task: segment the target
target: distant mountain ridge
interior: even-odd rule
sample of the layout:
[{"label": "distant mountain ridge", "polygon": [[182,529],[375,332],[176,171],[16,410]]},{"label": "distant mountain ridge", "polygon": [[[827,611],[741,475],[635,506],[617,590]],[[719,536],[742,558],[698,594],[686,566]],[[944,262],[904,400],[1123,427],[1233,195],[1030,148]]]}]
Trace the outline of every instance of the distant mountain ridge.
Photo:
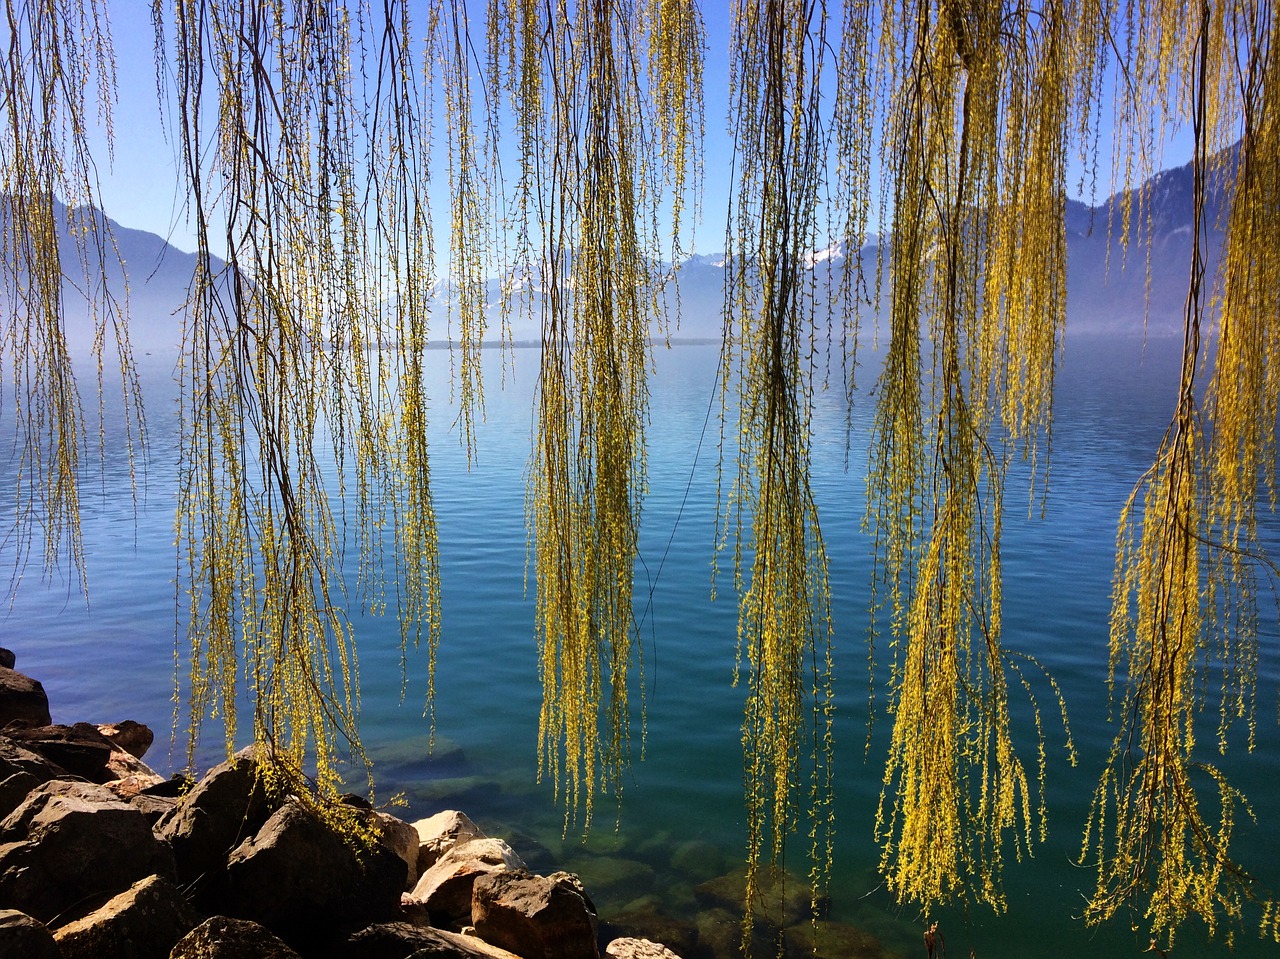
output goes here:
[{"label": "distant mountain ridge", "polygon": [[[1188,165],[1160,172],[1143,186],[1147,200],[1136,242],[1125,249],[1109,234],[1119,226],[1123,192],[1095,206],[1068,200],[1066,214],[1068,250],[1068,333],[1140,335],[1159,336],[1180,333],[1188,280],[1192,241],[1192,167]],[[83,275],[70,226],[90,212],[108,225],[124,268],[109,253],[105,271],[106,281],[118,296],[129,277],[130,333],[135,349],[174,349],[179,343],[184,305],[196,262],[195,254],[183,252],[153,233],[127,228],[97,212],[58,207],[65,273],[68,277],[66,306],[68,334],[73,340],[92,336],[86,302],[76,283]],[[718,338],[722,332],[722,311],[727,263],[724,253],[695,254],[673,268],[668,264],[655,264],[655,271],[664,278],[663,293],[669,308],[679,307],[679,321],[672,338]],[[489,324],[485,339],[497,340],[501,336],[497,313],[505,283],[508,293],[520,290],[534,298],[532,311],[515,311],[509,332],[514,342],[538,341],[538,290],[529,277],[490,277],[484,290]],[[457,289],[446,279],[437,284],[432,299],[432,342],[442,344],[457,333]],[[807,259],[815,291],[834,289],[849,252],[840,243],[814,253]],[[1223,189],[1210,191],[1209,269],[1214,271],[1222,238],[1221,221],[1225,205]],[[872,270],[880,238],[872,234],[857,255]],[[8,205],[0,201],[0,221],[8,215]]]}]

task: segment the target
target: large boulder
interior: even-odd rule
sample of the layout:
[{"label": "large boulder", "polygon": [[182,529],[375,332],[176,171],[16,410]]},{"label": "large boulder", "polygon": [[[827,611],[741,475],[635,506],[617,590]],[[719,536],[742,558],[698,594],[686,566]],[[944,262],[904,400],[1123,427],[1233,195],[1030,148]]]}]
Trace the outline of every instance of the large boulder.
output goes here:
[{"label": "large boulder", "polygon": [[70,916],[73,910],[128,889],[135,881],[154,874],[170,879],[175,875],[171,851],[153,837],[151,827],[140,811],[120,801],[101,785],[55,780],[39,785],[0,824],[0,901],[45,922]]},{"label": "large boulder", "polygon": [[269,930],[254,922],[221,916],[214,916],[198,926],[176,943],[169,955],[169,959],[300,959],[297,953]]},{"label": "large boulder", "polygon": [[379,811],[371,813],[381,843],[393,851],[406,863],[406,880],[403,888],[408,891],[415,885],[420,874],[418,867],[418,855],[420,845],[419,834],[413,825],[387,813]]},{"label": "large boulder", "polygon": [[438,959],[525,959],[474,936],[462,935],[439,929],[419,927],[403,922],[392,922],[372,925],[349,937],[342,955],[345,959]]},{"label": "large boulder", "polygon": [[39,726],[47,725],[52,722],[47,696],[40,682],[10,668],[0,666],[0,730],[13,721]]},{"label": "large boulder", "polygon": [[429,869],[422,875],[412,892],[413,899],[426,905],[433,925],[442,928],[456,930],[471,924],[472,888],[477,876],[496,872],[525,869],[525,865],[507,843],[497,839],[488,838],[473,840],[453,846]]},{"label": "large boulder", "polygon": [[348,840],[293,799],[274,812],[255,836],[238,846],[228,858],[222,912],[261,923],[302,952],[375,922],[397,918],[407,867],[400,857],[382,845],[362,846],[359,839]]},{"label": "large boulder", "polygon": [[477,935],[486,941],[518,953],[525,959],[599,959],[596,910],[577,879],[565,872],[546,877],[531,875],[523,871],[507,871],[478,876],[473,883],[472,921]]},{"label": "large boulder", "polygon": [[115,746],[141,760],[154,742],[154,734],[148,726],[132,720],[125,720],[119,723],[107,724],[100,724],[95,728]]},{"label": "large boulder", "polygon": [[0,734],[0,818],[5,817],[17,807],[35,787],[52,779],[66,777],[66,771],[37,753]]},{"label": "large boulder", "polygon": [[124,792],[112,786],[119,798],[125,799],[146,787],[164,780],[137,757],[116,744],[102,733],[98,727],[88,723],[77,723],[73,725],[56,725],[34,726],[14,724],[5,730],[8,737],[79,777],[102,784],[126,781],[132,786]]},{"label": "large boulder", "polygon": [[[206,898],[215,897],[222,886],[228,854],[246,839],[253,836],[266,821],[274,807],[265,788],[255,748],[249,747],[214,768],[180,800],[170,812],[163,814],[155,826],[156,834],[173,848],[179,884],[191,890],[197,904],[203,907]],[[207,913],[217,912],[215,908],[204,908]]]},{"label": "large boulder", "polygon": [[12,909],[0,909],[0,955],[8,959],[64,959],[51,933],[44,924],[20,911]]},{"label": "large boulder", "polygon": [[53,935],[61,949],[63,959],[166,959],[177,942],[200,923],[200,918],[169,881],[158,876],[151,876],[138,882],[89,914],[57,929]]},{"label": "large boulder", "polygon": [[455,845],[477,839],[487,838],[480,828],[462,812],[455,810],[445,810],[427,818],[419,820],[412,824],[419,837],[419,848],[417,860],[417,873],[420,877],[437,862],[443,854]]}]

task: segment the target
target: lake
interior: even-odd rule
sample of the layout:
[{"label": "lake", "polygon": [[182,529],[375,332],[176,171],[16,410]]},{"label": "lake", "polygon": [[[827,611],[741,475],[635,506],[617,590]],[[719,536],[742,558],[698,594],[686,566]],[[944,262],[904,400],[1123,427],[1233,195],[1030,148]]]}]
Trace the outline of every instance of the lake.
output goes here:
[{"label": "lake", "polygon": [[[434,377],[432,471],[442,553],[444,618],[437,676],[436,749],[428,756],[423,704],[425,654],[410,652],[407,692],[403,697],[398,629],[393,617],[351,613],[360,649],[364,738],[375,764],[380,799],[403,792],[409,806],[396,812],[410,821],[444,808],[461,808],[493,835],[505,836],[537,872],[564,868],[581,875],[607,923],[637,922],[637,933],[659,939],[700,932],[703,944],[728,937],[732,924],[694,889],[738,866],[745,846],[740,729],[744,689],[732,687],[737,624],[731,576],[722,574],[718,600],[710,602],[718,435],[714,345],[658,348],[650,430],[649,495],[645,502],[635,601],[643,650],[647,738],[629,773],[620,807],[600,799],[589,837],[565,831],[549,783],[537,783],[536,735],[539,700],[531,583],[526,591],[525,475],[538,352],[522,349],[487,355],[487,419],[478,432],[478,459],[471,467],[452,427],[447,350],[428,351]],[[1007,915],[957,908],[937,911],[950,955],[1000,959],[1033,956],[1131,957],[1147,948],[1146,934],[1122,920],[1092,931],[1078,918],[1095,873],[1076,864],[1088,804],[1112,737],[1106,690],[1109,601],[1118,510],[1150,460],[1172,410],[1178,368],[1171,343],[1068,342],[1057,397],[1049,497],[1044,514],[1011,482],[1004,544],[1006,645],[1037,656],[1062,686],[1080,756],[1077,768],[1067,765],[1061,729],[1047,726],[1049,837],[1028,861],[1006,863]],[[173,356],[141,357],[152,437],[146,482],[135,505],[118,452],[85,485],[84,527],[89,602],[66,581],[29,568],[4,621],[2,644],[16,650],[19,669],[45,683],[55,722],[139,720],[158,732],[148,763],[164,772],[182,765],[183,735],[166,755],[166,732],[173,727],[174,664],[180,668],[186,637],[175,637],[173,478],[176,467]],[[836,634],[838,835],[830,917],[862,929],[902,956],[922,955],[920,916],[895,906],[878,881],[872,831],[890,722],[881,714],[867,747],[869,536],[863,531],[865,450],[872,410],[872,373],[863,370],[849,430],[841,390],[820,393],[814,413],[813,480],[829,554]],[[1277,635],[1275,611],[1265,609],[1256,752],[1231,754],[1223,764],[1253,804],[1258,823],[1239,822],[1234,849],[1265,886],[1280,887],[1280,742],[1277,737]],[[1257,940],[1255,910],[1234,947],[1199,942],[1194,927],[1180,934],[1175,955],[1274,956],[1276,946]],[[1035,743],[1025,705],[1015,698],[1023,760],[1033,766]],[[1268,513],[1266,538],[1280,554],[1280,523]],[[1034,688],[1048,714],[1055,714],[1047,683]],[[198,761],[216,762],[221,743],[210,741]],[[1216,703],[1201,717],[1207,731],[1216,727]]]}]

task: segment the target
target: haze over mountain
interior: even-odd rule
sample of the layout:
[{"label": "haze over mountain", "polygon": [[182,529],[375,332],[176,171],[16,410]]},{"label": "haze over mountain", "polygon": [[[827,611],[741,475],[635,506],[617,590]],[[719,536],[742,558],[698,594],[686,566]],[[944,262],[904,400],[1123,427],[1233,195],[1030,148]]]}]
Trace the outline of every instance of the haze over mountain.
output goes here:
[{"label": "haze over mountain", "polygon": [[[1192,245],[1192,173],[1190,165],[1162,172],[1147,182],[1148,200],[1138,240],[1125,249],[1111,235],[1119,230],[1121,193],[1094,207],[1073,200],[1067,203],[1068,265],[1068,334],[1143,335],[1154,337],[1180,335]],[[131,339],[136,351],[175,350],[180,342],[184,305],[196,258],[153,234],[128,228],[108,218],[119,261],[108,252],[105,271],[90,248],[89,263],[105,276],[107,287],[118,297],[128,281]],[[672,331],[673,339],[715,339],[721,335],[726,261],[723,254],[695,255],[674,268],[659,265],[668,306],[679,304],[679,323]],[[59,205],[60,242],[67,276],[65,309],[68,336],[73,345],[88,346],[93,330],[82,285],[84,273],[70,227],[86,210],[68,212]],[[529,277],[488,280],[486,292],[490,322],[485,338],[497,340],[500,335],[497,316],[503,282],[512,291],[521,286],[533,297],[532,310],[514,310],[509,335],[517,343],[538,341],[539,291]],[[457,329],[456,289],[447,281],[438,282],[432,302],[432,343],[445,344]],[[838,244],[811,256],[813,287],[821,298],[838,284],[848,251]],[[1221,241],[1222,190],[1210,190],[1209,266],[1214,270]],[[873,236],[857,255],[873,271],[879,238]],[[0,208],[0,218],[7,216],[7,203]]]}]

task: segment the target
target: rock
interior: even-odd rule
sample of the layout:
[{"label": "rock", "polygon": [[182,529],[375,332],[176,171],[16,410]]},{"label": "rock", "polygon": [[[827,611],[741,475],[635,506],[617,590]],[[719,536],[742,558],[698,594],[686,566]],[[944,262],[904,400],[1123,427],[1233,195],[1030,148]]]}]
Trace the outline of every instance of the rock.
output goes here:
[{"label": "rock", "polygon": [[35,787],[52,779],[65,777],[67,772],[49,760],[0,734],[0,818],[5,817],[17,807]]},{"label": "rock", "polygon": [[371,923],[396,919],[406,875],[406,864],[393,852],[378,844],[359,850],[296,801],[291,799],[275,811],[254,837],[234,849],[228,859],[222,912],[261,923],[299,951],[332,941]]},{"label": "rock", "polygon": [[156,840],[143,813],[120,801],[101,785],[55,780],[39,785],[0,824],[0,901],[45,922],[68,917],[68,910],[127,889],[135,882],[153,874],[172,880],[175,866],[169,849]]},{"label": "rock", "polygon": [[434,926],[455,930],[471,923],[472,886],[477,876],[490,873],[525,868],[524,864],[509,846],[501,840],[484,838],[461,843],[448,849],[434,865],[423,874],[413,889],[413,897],[427,906]]},{"label": "rock", "polygon": [[154,827],[179,804],[177,799],[168,797],[151,795],[143,791],[131,797],[126,801],[143,813],[149,823]]},{"label": "rock", "polygon": [[14,669],[16,665],[16,657],[14,652],[6,648],[0,647],[0,668]]},{"label": "rock", "polygon": [[439,929],[416,927],[405,922],[379,924],[368,927],[350,937],[342,954],[343,959],[456,959],[524,959],[475,937],[458,934]]},{"label": "rock", "polygon": [[[796,877],[780,872],[773,876],[764,869],[757,879],[756,894],[752,903],[753,913],[757,921],[781,928],[825,917],[829,910],[829,897],[820,894],[815,902],[811,887]],[[746,868],[740,868],[728,874],[697,885],[694,890],[696,898],[705,905],[722,907],[741,915],[744,909],[746,894]]]},{"label": "rock", "polygon": [[681,959],[680,956],[663,945],[646,939],[626,938],[612,940],[606,947],[605,955],[611,959]]},{"label": "rock", "polygon": [[98,731],[118,748],[130,754],[138,759],[142,759],[154,741],[154,735],[151,729],[145,725],[132,720],[126,720],[119,723],[97,725]]},{"label": "rock", "polygon": [[412,889],[419,877],[418,858],[420,843],[419,833],[414,826],[392,815],[381,812],[374,812],[375,819],[381,842],[399,856],[406,863],[407,877],[404,890]]},{"label": "rock", "polygon": [[785,930],[788,954],[809,956],[815,959],[888,959],[892,956],[871,933],[848,924],[821,920],[814,922],[800,923]]},{"label": "rock", "polygon": [[471,915],[476,934],[486,941],[520,954],[525,959],[599,959],[596,910],[576,878],[566,873],[558,873],[548,877],[536,876],[519,870],[497,872],[476,877],[473,884]]},{"label": "rock", "polygon": [[38,726],[44,726],[52,723],[47,696],[41,683],[9,667],[0,667],[0,728],[4,728],[10,723],[16,721]]},{"label": "rock", "polygon": [[300,959],[297,953],[269,930],[254,922],[221,916],[214,916],[192,930],[177,943],[169,954],[169,959]]},{"label": "rock", "polygon": [[[231,851],[257,832],[274,809],[262,782],[254,748],[250,747],[210,770],[155,826],[156,834],[171,846],[175,857],[179,884],[192,890],[197,905],[203,907],[205,895],[215,896],[224,875],[227,858]],[[217,912],[215,908],[204,908],[207,913]]]},{"label": "rock", "polygon": [[62,955],[52,934],[44,924],[20,911],[13,909],[0,909],[0,955],[10,959],[62,959]]},{"label": "rock", "polygon": [[696,839],[682,843],[672,853],[670,863],[674,870],[696,882],[704,881],[724,873],[726,866],[725,857],[721,849],[715,844],[706,840]]},{"label": "rock", "polygon": [[426,819],[420,820],[412,824],[419,837],[419,848],[416,874],[420,876],[433,866],[447,850],[460,843],[486,838],[485,834],[462,812],[455,810],[445,810]]},{"label": "rock", "polygon": [[114,777],[106,769],[113,747],[94,727],[86,723],[71,726],[46,724],[41,725],[27,724],[13,724],[4,733],[13,741],[53,762],[75,776],[100,784]]},{"label": "rock", "polygon": [[[694,922],[671,915],[657,896],[650,895],[629,903],[619,911],[611,910],[608,919],[600,922],[602,940],[625,939],[645,937],[655,939],[684,959],[712,959],[713,954],[701,945],[698,927]],[[691,912],[696,908],[691,901],[689,908]]]},{"label": "rock", "polygon": [[114,959],[166,959],[174,945],[200,922],[200,918],[186,902],[171,882],[158,876],[151,876],[138,882],[91,913],[56,930],[54,936],[61,949],[63,959],[97,959],[108,956]]}]

